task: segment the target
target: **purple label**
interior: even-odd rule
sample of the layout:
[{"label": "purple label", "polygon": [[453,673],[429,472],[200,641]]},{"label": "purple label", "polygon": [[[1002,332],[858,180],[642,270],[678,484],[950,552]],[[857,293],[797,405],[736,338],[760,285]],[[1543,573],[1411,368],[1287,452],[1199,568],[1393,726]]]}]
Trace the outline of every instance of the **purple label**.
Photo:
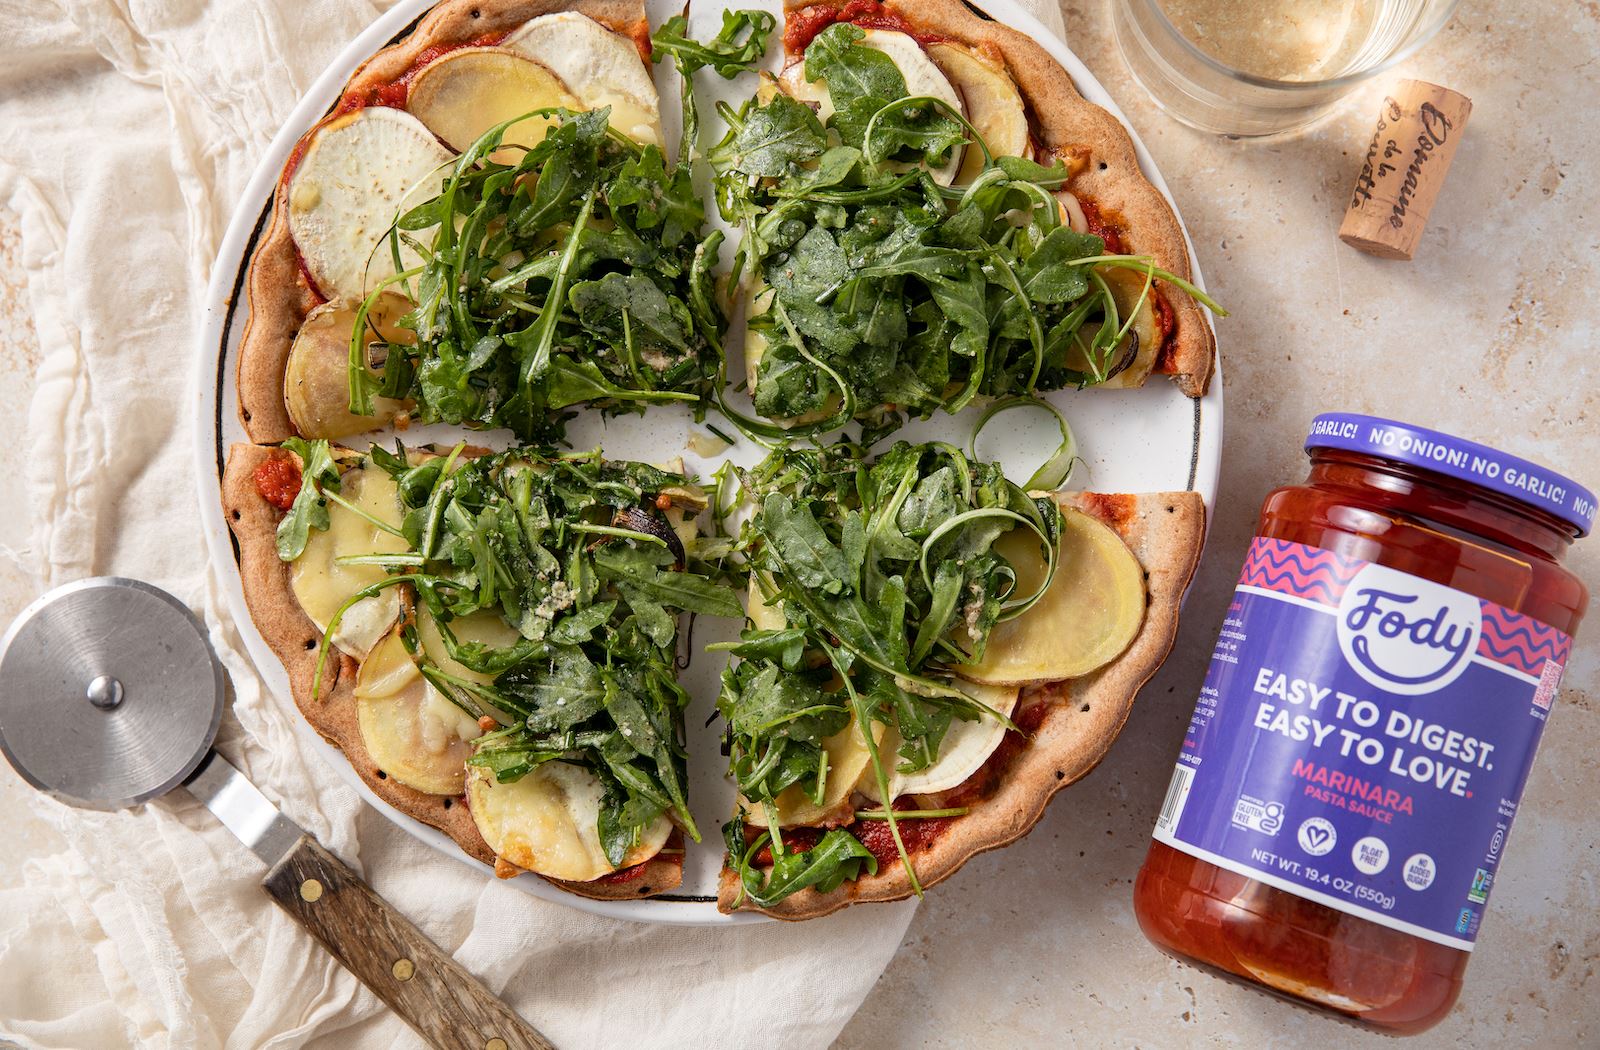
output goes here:
[{"label": "purple label", "polygon": [[1306,898],[1448,946],[1470,950],[1572,641],[1564,633],[1501,606],[1405,573],[1314,547],[1257,537],[1253,542],[1216,647],[1155,832],[1158,842]]}]

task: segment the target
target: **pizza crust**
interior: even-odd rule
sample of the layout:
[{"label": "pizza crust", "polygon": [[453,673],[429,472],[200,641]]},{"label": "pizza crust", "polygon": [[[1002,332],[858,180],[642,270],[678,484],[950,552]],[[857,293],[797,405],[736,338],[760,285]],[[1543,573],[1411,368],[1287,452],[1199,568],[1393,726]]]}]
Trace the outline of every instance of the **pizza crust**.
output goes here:
[{"label": "pizza crust", "polygon": [[[1188,246],[1181,226],[1169,203],[1141,171],[1131,137],[1121,122],[1107,110],[1082,98],[1065,69],[1041,46],[1026,35],[983,16],[959,0],[886,0],[883,8],[916,29],[1002,58],[1028,106],[1034,131],[1045,148],[1086,152],[1087,166],[1068,183],[1067,189],[1093,201],[1101,210],[1120,217],[1126,250],[1151,257],[1158,266],[1188,281],[1192,276]],[[1185,396],[1198,398],[1205,393],[1215,364],[1215,336],[1201,306],[1190,295],[1166,283],[1158,283],[1174,313],[1172,344],[1174,379]],[[812,3],[801,0],[785,0],[786,15],[810,7],[845,7],[840,0]]]},{"label": "pizza crust", "polygon": [[[253,254],[246,281],[248,315],[239,350],[237,377],[240,417],[248,438],[258,444],[274,444],[297,434],[284,405],[284,374],[293,339],[309,312],[323,300],[304,274],[288,225],[287,163],[274,191],[271,218]],[[566,11],[581,13],[632,39],[649,38],[643,0],[445,0],[430,11],[406,38],[375,54],[357,69],[340,94],[340,98],[390,84],[404,74],[426,48],[467,44],[488,35],[505,35],[537,16]],[[335,115],[336,106],[296,144],[290,163],[297,159],[309,136]]]},{"label": "pizza crust", "polygon": [[[496,857],[482,837],[463,798],[429,795],[413,790],[384,775],[367,752],[359,729],[354,692],[358,662],[341,653],[327,661],[319,699],[311,696],[322,633],[301,609],[291,589],[289,565],[277,556],[275,535],[282,512],[262,498],[255,486],[254,470],[279,450],[240,443],[231,448],[223,478],[223,509],[234,537],[245,602],[256,627],[286,670],[296,705],[313,728],[344,755],[367,786],[385,802],[407,816],[438,829],[457,842],[469,856],[492,867]],[[682,882],[682,833],[675,828],[665,848],[679,852],[654,857],[643,865],[637,877],[619,882],[572,882],[550,879],[545,880],[578,895],[596,899],[633,899],[670,891]]]},{"label": "pizza crust", "polygon": [[[912,854],[919,882],[925,889],[949,877],[974,855],[1004,846],[1024,836],[1036,825],[1052,795],[1088,774],[1107,753],[1129,715],[1135,696],[1164,661],[1176,638],[1180,602],[1197,565],[1205,534],[1205,508],[1198,492],[1174,492],[1121,497],[1057,493],[1058,502],[1090,514],[1116,530],[1147,573],[1147,613],[1137,638],[1117,660],[1086,677],[1026,689],[1018,706],[1043,702],[1047,710],[1030,740],[999,771],[995,790],[969,806],[969,813],[952,821],[928,847]],[[913,895],[905,866],[895,861],[826,895],[808,888],[764,910],[744,903],[738,910],[757,910],[784,920],[819,918],[854,903],[899,901]],[[741,887],[737,874],[725,865],[719,879],[719,910],[732,911]]]}]

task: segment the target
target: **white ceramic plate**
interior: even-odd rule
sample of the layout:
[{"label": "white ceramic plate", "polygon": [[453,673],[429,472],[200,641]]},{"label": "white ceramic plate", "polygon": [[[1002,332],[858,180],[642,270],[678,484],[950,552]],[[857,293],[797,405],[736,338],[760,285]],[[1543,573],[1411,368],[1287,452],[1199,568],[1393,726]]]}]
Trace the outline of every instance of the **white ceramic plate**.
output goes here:
[{"label": "white ceramic plate", "polygon": [[[235,382],[237,346],[249,312],[242,292],[250,255],[269,218],[273,187],[294,144],[332,105],[357,65],[408,31],[436,0],[403,0],[352,41],[313,85],[269,146],[239,202],[212,272],[197,356],[198,419],[196,457],[200,504],[210,552],[241,635],[269,690],[289,704],[288,676],[253,624],[244,601],[234,548],[221,510],[220,475],[229,446],[247,440],[239,417]],[[1083,458],[1069,486],[1113,493],[1196,489],[1210,505],[1215,495],[1222,435],[1222,385],[1220,371],[1203,400],[1188,400],[1167,380],[1129,391],[1063,392],[1049,396],[1073,424]],[[688,715],[693,811],[705,841],[689,846],[679,892],[637,901],[593,901],[564,892],[528,873],[513,882],[539,898],[613,917],[668,924],[723,925],[765,920],[757,914],[721,915],[714,904],[722,850],[719,826],[731,812],[733,796],[719,752],[720,726],[704,724],[714,709],[721,659],[699,650],[708,642],[735,636],[737,625],[699,621],[693,639],[697,656],[681,678],[693,699]],[[659,461],[682,450],[688,468],[705,478],[723,457],[747,465],[759,460],[760,448],[742,444],[709,461],[685,450],[689,413],[668,407],[603,423],[596,413],[574,421],[568,437],[576,448],[602,447],[612,457]],[[1000,416],[984,433],[980,453],[1003,461],[1012,477],[1025,478],[1056,445],[1052,424],[1024,411]],[[1080,60],[1013,0],[979,0],[984,10],[1039,42],[1065,67],[1085,97],[1121,118],[1120,110]],[[491,874],[441,833],[390,808],[371,792],[341,755],[296,714],[294,720],[306,741],[348,784],[393,821],[447,855]],[[753,74],[729,83],[704,70],[699,76],[704,142],[715,142],[722,130],[711,103],[720,97],[736,105],[753,91]],[[911,439],[941,438],[965,446],[977,413],[913,423],[903,431]],[[679,117],[676,72],[664,61],[655,69],[668,137],[675,146]],[[695,5],[690,28],[701,39],[718,31],[722,4]],[[415,428],[406,434],[407,444],[456,439],[449,427]],[[676,0],[648,0],[652,27],[682,8]],[[1153,183],[1171,198],[1159,173],[1135,134],[1138,159]],[[781,56],[780,32],[773,32],[768,59],[773,66]],[[734,2],[728,7],[765,7],[780,15],[778,2]],[[506,434],[477,435],[475,442],[503,446]],[[744,374],[734,345],[728,374]],[[1190,258],[1200,284],[1198,261]]]}]

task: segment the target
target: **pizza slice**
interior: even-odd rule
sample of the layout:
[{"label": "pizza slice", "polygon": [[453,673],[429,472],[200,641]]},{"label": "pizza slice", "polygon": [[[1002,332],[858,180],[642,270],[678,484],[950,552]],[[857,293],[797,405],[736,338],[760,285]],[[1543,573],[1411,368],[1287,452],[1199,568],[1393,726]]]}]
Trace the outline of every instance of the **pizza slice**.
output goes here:
[{"label": "pizza slice", "polygon": [[1039,44],[953,0],[788,4],[784,67],[740,113],[710,158],[719,171],[722,214],[742,228],[746,377],[758,414],[788,429],[832,430],[849,420],[958,410],[974,400],[1082,386],[1137,387],[1154,375],[1168,375],[1192,398],[1204,394],[1214,363],[1214,338],[1201,306],[1215,307],[1191,282],[1187,244],[1175,214],[1140,169],[1130,137],[1114,116],[1081,98],[1065,71]]},{"label": "pizza slice", "polygon": [[651,72],[649,30],[640,0],[444,0],[405,37],[359,67],[330,113],[300,140],[279,178],[269,222],[252,255],[247,281],[249,316],[239,353],[238,385],[242,423],[253,442],[336,438],[415,421],[509,428],[526,441],[559,436],[563,411],[580,403],[619,412],[667,402],[704,403],[720,373],[723,318],[710,284],[718,237],[703,236],[704,207],[685,166],[663,155],[659,103]]},{"label": "pizza slice", "polygon": [[687,569],[705,497],[678,470],[603,461],[597,453],[546,455],[527,451],[343,449],[293,438],[283,449],[237,444],[226,463],[223,504],[237,543],[245,598],[258,629],[287,670],[298,708],[322,736],[341,749],[368,786],[393,807],[444,832],[504,878],[528,869],[583,897],[632,898],[671,890],[681,879],[683,834],[699,838],[687,804],[682,722],[687,697],[675,680],[679,612],[739,616],[735,592]]},{"label": "pizza slice", "polygon": [[740,479],[751,512],[737,543],[749,558],[748,625],[734,644],[718,705],[727,722],[730,773],[741,793],[736,816],[724,829],[727,851],[718,895],[721,910],[753,909],[783,919],[815,918],[855,902],[901,900],[949,876],[974,854],[1009,843],[1032,829],[1052,794],[1088,773],[1108,751],[1141,688],[1175,641],[1179,601],[1196,566],[1204,535],[1204,507],[1195,492],[1122,495],[1025,493],[992,465],[973,461],[949,445],[899,443],[874,459],[850,443],[815,449],[780,449]]}]

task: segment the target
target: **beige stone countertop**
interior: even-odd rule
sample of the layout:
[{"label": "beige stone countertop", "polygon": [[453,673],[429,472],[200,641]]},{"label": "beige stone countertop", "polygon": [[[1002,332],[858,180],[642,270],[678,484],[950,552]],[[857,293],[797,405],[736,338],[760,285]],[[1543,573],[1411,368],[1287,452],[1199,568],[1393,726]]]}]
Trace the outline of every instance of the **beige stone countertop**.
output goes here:
[{"label": "beige stone countertop", "polygon": [[[1600,25],[1598,6],[1468,3],[1440,37],[1398,71],[1361,91],[1310,133],[1272,142],[1231,141],[1190,131],[1160,114],[1131,80],[1111,40],[1105,2],[1066,3],[1067,39],[1128,113],[1165,175],[1192,235],[1212,293],[1233,312],[1217,326],[1226,369],[1227,439],[1210,540],[1172,658],[1141,696],[1119,741],[1098,771],[1056,798],[1040,825],[1020,844],[975,859],[922,903],[902,948],[838,1043],[839,1048],[1010,1046],[1379,1046],[1381,1038],[1168,960],[1145,942],[1131,914],[1131,887],[1263,494],[1304,473],[1299,441],[1316,411],[1340,408],[1408,419],[1527,455],[1594,487],[1600,484],[1599,284],[1600,220],[1584,168],[1600,158],[1600,111],[1594,104]],[[1458,1007],[1443,1023],[1408,1047],[1600,1046],[1600,761],[1600,632],[1592,623],[1573,656]],[[1334,235],[1384,88],[1403,75],[1447,85],[1474,99],[1472,118],[1415,263],[1378,262],[1342,245]],[[18,448],[38,352],[21,296],[15,216],[0,211],[0,447]],[[18,816],[21,782],[0,764],[0,806],[7,849],[0,851],[0,884],[11,881],[25,857],[55,851],[51,830]],[[0,623],[33,596],[24,573],[0,569]],[[1600,539],[1577,545],[1569,563],[1593,588],[1600,584]],[[19,549],[26,534],[15,514],[0,522],[0,554]]]}]

